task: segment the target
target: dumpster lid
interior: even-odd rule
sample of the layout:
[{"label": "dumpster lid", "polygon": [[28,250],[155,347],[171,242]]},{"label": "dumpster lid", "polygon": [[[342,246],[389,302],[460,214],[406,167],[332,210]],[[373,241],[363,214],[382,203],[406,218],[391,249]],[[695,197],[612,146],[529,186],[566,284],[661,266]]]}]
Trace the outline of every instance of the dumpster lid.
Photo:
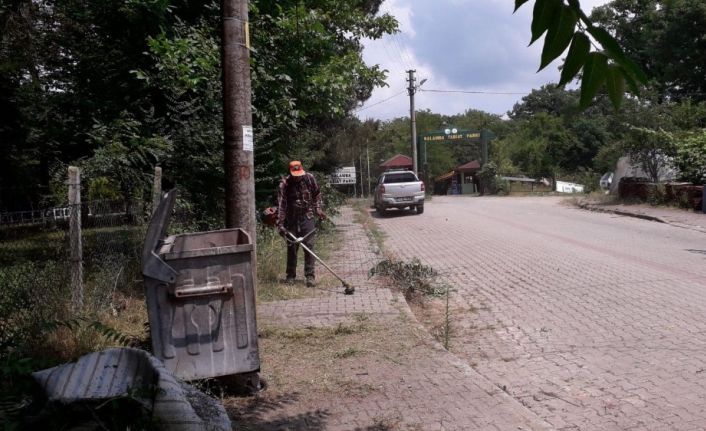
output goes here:
[{"label": "dumpster lid", "polygon": [[169,224],[170,218],[177,195],[177,189],[172,189],[163,196],[159,204],[150,221],[147,231],[142,255],[143,275],[166,282],[173,282],[176,275],[176,271],[163,261],[156,252],[166,234]]}]

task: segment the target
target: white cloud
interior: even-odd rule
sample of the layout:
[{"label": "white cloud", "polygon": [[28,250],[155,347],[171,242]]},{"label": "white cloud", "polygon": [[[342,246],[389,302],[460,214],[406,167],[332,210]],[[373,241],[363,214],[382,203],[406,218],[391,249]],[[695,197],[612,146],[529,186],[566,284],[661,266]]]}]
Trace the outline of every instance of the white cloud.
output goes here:
[{"label": "white cloud", "polygon": [[[549,82],[555,82],[559,79],[558,61],[537,74],[542,45],[541,40],[528,48],[533,2],[529,2],[513,15],[514,2],[509,0],[390,0],[383,4],[382,11],[391,13],[400,23],[401,33],[378,40],[365,42],[364,58],[368,64],[379,64],[388,71],[388,87],[376,89],[371,98],[357,114],[361,118],[389,119],[409,115],[409,102],[406,92],[406,69],[416,69],[419,79],[429,79],[423,88],[430,89],[523,93]],[[502,115],[521,99],[522,95],[458,94],[419,92],[417,96],[417,110],[429,109],[437,113],[454,114],[469,109],[479,109]],[[582,6],[587,12],[595,6],[607,3],[607,0],[582,0]]]}]

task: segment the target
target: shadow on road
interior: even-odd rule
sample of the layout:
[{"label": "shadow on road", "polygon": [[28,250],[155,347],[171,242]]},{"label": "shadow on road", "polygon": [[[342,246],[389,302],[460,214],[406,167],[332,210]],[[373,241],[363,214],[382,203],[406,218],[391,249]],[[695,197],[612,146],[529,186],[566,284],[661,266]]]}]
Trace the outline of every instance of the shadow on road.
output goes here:
[{"label": "shadow on road", "polygon": [[[318,409],[301,413],[288,414],[287,407],[295,406],[302,396],[298,393],[273,396],[255,396],[242,403],[226,403],[226,409],[233,423],[234,429],[242,429],[264,431],[295,430],[309,430],[316,431],[328,429],[327,420],[331,414],[326,410]],[[264,419],[268,416],[272,417]]]},{"label": "shadow on road", "polygon": [[368,210],[372,217],[377,219],[386,218],[395,218],[408,216],[412,216],[416,215],[415,210],[406,210],[390,209],[385,211],[384,215],[382,215],[373,209],[368,209]]}]

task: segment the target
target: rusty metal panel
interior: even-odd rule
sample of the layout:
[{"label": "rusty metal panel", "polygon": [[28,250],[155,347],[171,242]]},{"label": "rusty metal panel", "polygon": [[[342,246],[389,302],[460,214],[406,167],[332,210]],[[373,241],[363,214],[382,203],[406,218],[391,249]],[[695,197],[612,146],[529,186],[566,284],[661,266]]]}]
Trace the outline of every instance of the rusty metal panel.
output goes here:
[{"label": "rusty metal panel", "polygon": [[[154,254],[145,250],[144,255],[156,261],[143,263],[149,316],[154,354],[178,377],[189,380],[259,371],[254,289],[251,263],[253,259],[254,248],[247,233],[241,229],[227,229],[213,232],[202,232],[172,236],[158,241],[151,237],[151,246],[156,248]],[[149,265],[164,265],[172,271],[148,269]],[[155,231],[160,231],[165,222],[157,220]],[[155,216],[167,214],[159,209]],[[149,276],[166,274],[160,279]]]},{"label": "rusty metal panel", "polygon": [[[152,411],[161,429],[190,431],[221,430],[230,430],[231,425],[224,408],[216,401],[203,396],[199,397],[194,388],[178,382],[172,374],[167,371],[162,363],[144,351],[130,348],[114,348],[86,355],[71,363],[33,373],[33,377],[44,390],[49,400],[66,404],[90,401],[100,401],[128,395],[136,399],[148,409]],[[199,398],[196,403],[190,402],[195,398]]]}]

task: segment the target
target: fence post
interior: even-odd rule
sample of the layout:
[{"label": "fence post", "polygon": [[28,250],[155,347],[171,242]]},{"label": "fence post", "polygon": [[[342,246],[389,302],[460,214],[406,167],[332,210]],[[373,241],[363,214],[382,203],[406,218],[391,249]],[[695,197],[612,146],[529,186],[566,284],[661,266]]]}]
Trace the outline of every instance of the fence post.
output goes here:
[{"label": "fence post", "polygon": [[161,200],[162,180],[162,167],[155,167],[155,170],[153,184],[152,207],[152,215],[155,212]]},{"label": "fence post", "polygon": [[73,310],[80,310],[83,305],[83,276],[82,253],[81,211],[81,196],[80,191],[81,185],[80,172],[78,167],[70,166],[68,169],[68,193],[70,212],[69,233],[72,300]]}]

